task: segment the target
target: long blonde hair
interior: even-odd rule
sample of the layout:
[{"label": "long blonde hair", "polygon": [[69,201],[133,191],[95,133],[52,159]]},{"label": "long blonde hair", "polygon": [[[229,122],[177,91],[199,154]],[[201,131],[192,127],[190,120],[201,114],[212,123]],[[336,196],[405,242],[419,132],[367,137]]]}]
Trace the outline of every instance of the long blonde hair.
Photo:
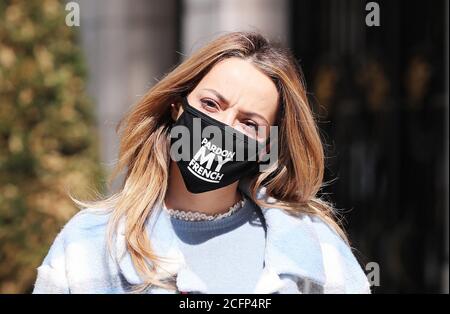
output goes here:
[{"label": "long blonde hair", "polygon": [[[139,291],[153,285],[174,289],[174,285],[160,280],[156,277],[157,270],[164,257],[158,256],[152,251],[151,242],[146,231],[146,221],[154,208],[163,202],[168,184],[169,155],[170,117],[170,104],[179,101],[180,96],[188,94],[214,65],[225,58],[238,57],[247,60],[273,80],[280,94],[279,135],[279,150],[278,162],[268,171],[260,173],[251,180],[250,189],[252,199],[260,206],[278,207],[293,215],[297,215],[306,213],[318,216],[325,221],[348,243],[345,233],[341,227],[332,205],[316,195],[323,184],[324,164],[324,152],[315,118],[309,105],[302,73],[299,65],[288,49],[270,42],[260,34],[253,32],[232,32],[221,36],[200,49],[165,76],[143,96],[119,123],[116,130],[120,136],[120,145],[118,161],[109,179],[110,184],[124,169],[126,174],[119,192],[90,202],[77,200],[71,196],[78,205],[86,208],[105,209],[111,213],[107,233],[109,250],[121,219],[124,219],[126,246],[135,267],[144,283],[138,287]],[[266,195],[272,197],[277,202],[268,204],[265,198],[256,199],[257,192],[263,185],[266,189]]]}]

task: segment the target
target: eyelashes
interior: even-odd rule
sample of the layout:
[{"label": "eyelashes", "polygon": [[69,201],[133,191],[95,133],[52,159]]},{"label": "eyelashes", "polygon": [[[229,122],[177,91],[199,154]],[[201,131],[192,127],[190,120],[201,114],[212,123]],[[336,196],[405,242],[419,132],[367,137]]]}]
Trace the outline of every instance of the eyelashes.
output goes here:
[{"label": "eyelashes", "polygon": [[213,101],[209,100],[201,100],[202,104],[202,106],[209,109],[213,108],[218,109],[219,107],[220,106]]},{"label": "eyelashes", "polygon": [[[202,99],[201,102],[204,109],[209,112],[216,112],[220,109],[220,105],[219,105],[214,101],[206,99]],[[257,133],[257,132],[259,125],[255,122],[252,120],[245,120],[241,122],[244,126],[244,128],[250,132],[252,132]]]}]

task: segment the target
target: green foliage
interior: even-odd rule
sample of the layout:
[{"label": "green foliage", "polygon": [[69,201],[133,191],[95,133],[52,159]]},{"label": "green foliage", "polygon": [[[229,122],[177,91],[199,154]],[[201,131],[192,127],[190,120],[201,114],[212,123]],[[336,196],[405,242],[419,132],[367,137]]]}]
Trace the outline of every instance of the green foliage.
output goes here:
[{"label": "green foliage", "polygon": [[76,196],[84,197],[88,187],[100,188],[104,173],[99,164],[97,136],[93,106],[86,94],[85,85],[86,71],[82,54],[77,42],[76,28],[66,26],[64,3],[56,0],[11,0],[0,2],[0,293],[30,292],[36,276],[36,269],[42,261],[61,226],[78,210],[66,193],[69,188]]}]

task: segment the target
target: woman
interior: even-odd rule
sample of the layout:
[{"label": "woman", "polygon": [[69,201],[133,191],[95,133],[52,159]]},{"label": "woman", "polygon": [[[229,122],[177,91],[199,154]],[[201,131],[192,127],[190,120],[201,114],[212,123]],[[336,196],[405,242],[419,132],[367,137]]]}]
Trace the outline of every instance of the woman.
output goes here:
[{"label": "woman", "polygon": [[331,205],[316,196],[323,180],[324,154],[317,127],[308,103],[300,68],[288,50],[268,42],[262,35],[251,32],[234,32],[223,35],[202,48],[152,87],[120,123],[121,138],[118,164],[111,178],[125,169],[125,179],[121,190],[109,197],[93,202],[74,201],[84,208],[67,223],[56,239],[38,271],[34,293],[123,293],[134,292],[157,293],[370,293],[367,279],[351,250],[344,232],[336,222]]}]

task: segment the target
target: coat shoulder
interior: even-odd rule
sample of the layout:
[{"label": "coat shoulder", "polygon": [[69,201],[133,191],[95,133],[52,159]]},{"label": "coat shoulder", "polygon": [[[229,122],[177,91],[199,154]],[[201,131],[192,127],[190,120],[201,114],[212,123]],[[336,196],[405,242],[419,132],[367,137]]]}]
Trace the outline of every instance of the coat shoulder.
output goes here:
[{"label": "coat shoulder", "polygon": [[43,263],[45,264],[55,258],[55,255],[61,255],[67,253],[67,248],[74,245],[81,247],[85,246],[86,244],[90,247],[96,246],[98,252],[99,242],[103,242],[106,234],[106,229],[110,214],[106,213],[106,211],[95,211],[90,209],[86,209],[78,212],[69,219],[61,229],[50,247],[49,251]]},{"label": "coat shoulder", "polygon": [[327,283],[329,291],[340,291],[344,289],[345,293],[371,293],[370,286],[368,279],[355,255],[356,248],[349,245],[341,237],[330,225],[321,218],[316,216],[307,215],[312,224],[321,246],[325,271],[327,279]]},{"label": "coat shoulder", "polygon": [[[289,229],[289,236],[284,236],[287,232],[282,231],[279,241],[292,243],[296,246],[303,244],[302,253],[293,250],[289,253],[298,263],[311,269],[315,269],[314,266],[309,267],[311,256],[305,261],[304,252],[309,250],[312,256],[320,256],[324,270],[325,290],[329,293],[371,293],[369,281],[360,264],[354,254],[355,249],[348,245],[332,227],[324,220],[318,216],[310,214],[297,215],[293,216],[282,210],[271,206],[262,208],[267,218],[270,218],[272,225],[275,229]],[[257,193],[257,199],[264,199],[267,204],[275,203],[275,199],[267,195],[265,187],[261,187]]]},{"label": "coat shoulder", "polygon": [[73,287],[76,287],[78,283],[78,276],[82,280],[94,274],[101,274],[105,261],[106,251],[105,240],[107,225],[110,216],[104,210],[103,212],[86,209],[75,214],[62,228],[51,245],[48,252],[40,266],[37,269],[37,276],[34,288],[33,293],[69,293]]},{"label": "coat shoulder", "polygon": [[61,235],[67,243],[85,238],[92,240],[106,234],[107,225],[110,217],[110,213],[104,211],[89,209],[85,209],[75,214],[64,226],[61,231]]}]

